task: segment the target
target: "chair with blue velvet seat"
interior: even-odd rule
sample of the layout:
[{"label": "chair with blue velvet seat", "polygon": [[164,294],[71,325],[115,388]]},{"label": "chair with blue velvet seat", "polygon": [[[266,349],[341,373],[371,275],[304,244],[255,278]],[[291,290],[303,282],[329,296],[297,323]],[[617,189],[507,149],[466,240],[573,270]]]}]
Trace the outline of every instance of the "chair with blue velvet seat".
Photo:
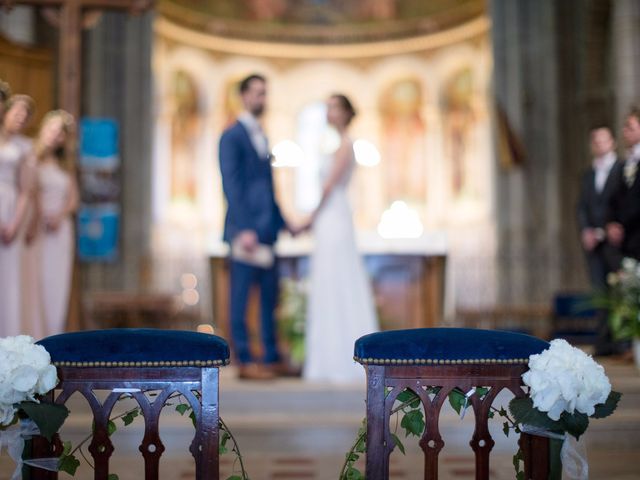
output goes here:
[{"label": "chair with blue velvet seat", "polygon": [[[229,349],[227,343],[218,336],[195,332],[148,329],[111,329],[62,334],[46,338],[39,342],[50,353],[53,364],[57,366],[60,383],[50,395],[57,404],[64,404],[76,391],[84,396],[92,410],[94,421],[94,434],[89,448],[94,460],[95,480],[107,480],[109,473],[109,460],[114,450],[108,431],[108,422],[116,402],[124,395],[130,395],[140,406],[145,423],[144,437],[139,448],[144,458],[146,480],[158,480],[160,458],[165,448],[159,434],[159,417],[168,398],[179,393],[192,406],[196,422],[195,436],[190,447],[196,466],[196,480],[219,479],[219,433],[218,429],[219,415],[218,401],[219,367],[229,363]],[[34,457],[60,456],[62,449],[59,438],[50,443],[42,438],[36,438],[33,447]],[[58,474],[34,469],[31,476],[34,480],[56,479]],[[99,391],[107,391],[106,399],[101,402],[95,393]],[[156,393],[152,398],[148,392]]]},{"label": "chair with blue velvet seat", "polygon": [[[366,335],[356,341],[354,358],[365,367],[367,374],[367,437],[366,480],[387,480],[389,476],[389,456],[395,445],[389,426],[390,413],[399,394],[408,388],[420,397],[424,408],[426,426],[420,444],[425,456],[424,479],[438,479],[438,456],[444,445],[438,424],[440,411],[450,392],[457,387],[467,393],[474,387],[491,387],[483,398],[471,394],[469,402],[475,417],[475,429],[470,444],[475,453],[476,465],[476,480],[490,479],[489,458],[494,442],[487,428],[491,404],[501,390],[507,389],[517,397],[525,396],[521,376],[527,369],[529,355],[548,349],[548,343],[534,337],[517,333],[485,330],[448,328],[425,328],[419,329],[388,331]],[[547,480],[549,470],[548,439],[521,434],[520,445],[524,455],[526,479]],[[440,387],[435,395],[426,387]]]}]

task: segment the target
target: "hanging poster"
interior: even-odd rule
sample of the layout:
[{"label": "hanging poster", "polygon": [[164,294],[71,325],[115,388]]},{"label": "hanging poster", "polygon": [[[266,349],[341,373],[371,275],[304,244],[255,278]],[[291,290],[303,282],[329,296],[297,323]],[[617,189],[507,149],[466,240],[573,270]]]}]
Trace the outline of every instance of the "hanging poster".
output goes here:
[{"label": "hanging poster", "polygon": [[80,124],[80,169],[81,203],[77,218],[78,246],[79,258],[84,261],[116,261],[118,254],[120,215],[120,206],[119,202],[121,186],[119,175],[120,168],[118,123],[109,119],[83,118]]}]

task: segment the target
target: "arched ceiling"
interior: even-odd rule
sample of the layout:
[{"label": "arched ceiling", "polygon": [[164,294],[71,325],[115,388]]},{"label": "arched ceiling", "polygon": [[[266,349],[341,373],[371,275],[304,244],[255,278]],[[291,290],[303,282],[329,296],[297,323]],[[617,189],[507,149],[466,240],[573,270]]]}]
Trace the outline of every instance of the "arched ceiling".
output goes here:
[{"label": "arched ceiling", "polygon": [[160,0],[158,4],[161,15],[177,24],[199,32],[212,34],[221,37],[282,43],[325,44],[344,44],[408,38],[444,31],[464,24],[486,13],[486,0],[192,0],[188,1],[172,0]]}]

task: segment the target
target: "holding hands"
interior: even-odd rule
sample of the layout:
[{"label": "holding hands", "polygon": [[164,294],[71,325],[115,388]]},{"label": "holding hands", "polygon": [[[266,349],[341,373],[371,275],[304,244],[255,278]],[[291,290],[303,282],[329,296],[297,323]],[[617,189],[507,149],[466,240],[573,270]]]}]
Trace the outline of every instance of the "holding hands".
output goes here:
[{"label": "holding hands", "polygon": [[288,228],[287,228],[291,235],[295,237],[301,234],[305,233],[310,230],[313,224],[315,217],[315,212],[298,224],[289,224]]}]

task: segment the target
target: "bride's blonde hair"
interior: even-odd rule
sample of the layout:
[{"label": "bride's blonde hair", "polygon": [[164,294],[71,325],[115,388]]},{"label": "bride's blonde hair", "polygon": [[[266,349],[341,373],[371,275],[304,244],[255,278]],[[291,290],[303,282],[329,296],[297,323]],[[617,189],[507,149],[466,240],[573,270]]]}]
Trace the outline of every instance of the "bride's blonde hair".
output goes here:
[{"label": "bride's blonde hair", "polygon": [[35,150],[38,161],[43,160],[45,148],[40,138],[45,126],[51,121],[59,118],[62,122],[62,128],[66,135],[65,141],[62,146],[54,151],[53,153],[62,168],[68,171],[74,170],[75,166],[75,146],[74,137],[75,121],[72,115],[67,111],[59,109],[48,112],[44,117],[41,123]]}]

